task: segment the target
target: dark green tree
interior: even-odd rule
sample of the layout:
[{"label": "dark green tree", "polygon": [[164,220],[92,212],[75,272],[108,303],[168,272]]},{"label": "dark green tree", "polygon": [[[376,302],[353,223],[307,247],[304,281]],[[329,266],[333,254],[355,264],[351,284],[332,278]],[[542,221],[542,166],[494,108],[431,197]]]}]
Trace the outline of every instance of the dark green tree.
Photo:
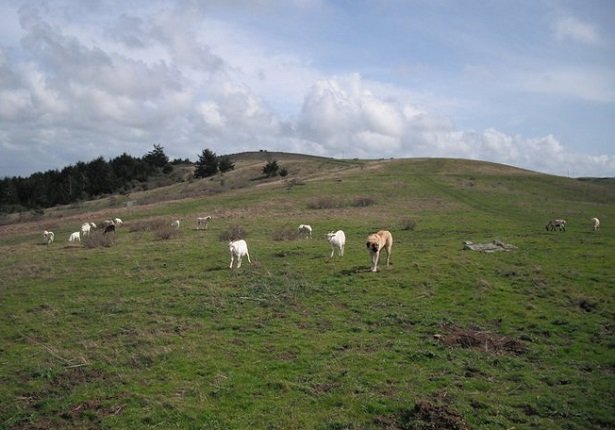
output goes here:
[{"label": "dark green tree", "polygon": [[195,178],[205,177],[209,177],[215,175],[218,171],[219,167],[218,158],[214,152],[208,149],[204,149],[199,156],[197,161],[195,165],[195,169],[194,174]]},{"label": "dark green tree", "polygon": [[142,159],[154,167],[160,168],[164,168],[165,166],[169,164],[169,159],[165,153],[163,147],[157,144],[154,144],[154,149],[146,154]]},{"label": "dark green tree", "polygon": [[112,168],[108,162],[102,156],[86,164],[86,168],[87,186],[86,191],[90,197],[96,196],[113,192],[115,188],[116,178]]},{"label": "dark green tree", "polygon": [[218,158],[218,167],[220,172],[223,173],[230,171],[234,169],[235,165],[232,161],[229,156],[223,156]]},{"label": "dark green tree", "polygon": [[278,175],[280,167],[279,166],[276,160],[270,160],[263,168],[263,174],[264,174],[268,177],[273,177],[277,175]]}]

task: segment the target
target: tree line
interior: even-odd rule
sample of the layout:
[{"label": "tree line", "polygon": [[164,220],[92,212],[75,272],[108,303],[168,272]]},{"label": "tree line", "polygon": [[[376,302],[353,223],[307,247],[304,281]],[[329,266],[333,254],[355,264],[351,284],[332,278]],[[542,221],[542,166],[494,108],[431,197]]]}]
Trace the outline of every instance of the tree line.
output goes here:
[{"label": "tree line", "polygon": [[[60,170],[56,169],[35,173],[27,177],[5,177],[0,180],[0,212],[18,212],[26,210],[37,210],[91,199],[115,193],[126,193],[139,188],[154,176],[169,174],[173,171],[173,165],[181,163],[192,163],[188,160],[175,159],[171,163],[162,146],[154,145],[152,150],[141,157],[132,156],[126,153],[107,161],[101,156],[88,162],[79,161]],[[208,174],[231,170],[234,166],[228,157],[216,157],[211,151],[205,150],[214,155],[214,160],[208,160],[209,166]],[[198,162],[195,169],[195,177],[204,176],[196,173],[202,163]],[[212,171],[212,163],[216,164],[216,170]]]},{"label": "tree line", "polygon": [[[192,163],[187,159],[170,161],[162,146],[154,145],[153,149],[142,157],[135,157],[125,153],[108,161],[101,156],[88,162],[81,161],[63,168],[34,173],[28,177],[7,177],[0,179],[0,212],[18,212],[26,210],[37,210],[96,198],[105,195],[120,193],[127,193],[138,188],[148,181],[152,176],[168,174],[173,171],[173,165],[181,163]],[[229,156],[218,156],[209,149],[204,149],[194,164],[193,177],[198,178],[205,178],[233,170],[235,166]],[[270,160],[263,168],[263,174],[267,177],[286,176],[288,172],[285,168],[279,166],[276,160]]]}]

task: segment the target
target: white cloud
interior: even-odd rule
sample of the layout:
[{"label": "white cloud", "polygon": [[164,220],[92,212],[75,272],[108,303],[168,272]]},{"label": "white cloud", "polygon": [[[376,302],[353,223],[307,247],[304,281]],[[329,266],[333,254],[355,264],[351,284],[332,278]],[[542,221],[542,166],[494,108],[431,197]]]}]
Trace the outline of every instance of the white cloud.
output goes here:
[{"label": "white cloud", "polygon": [[556,40],[563,42],[569,40],[576,42],[593,45],[601,43],[601,39],[598,31],[595,27],[572,16],[560,17],[555,23],[554,28],[554,33]]},{"label": "white cloud", "polygon": [[318,141],[330,153],[352,157],[363,157],[374,158],[396,156],[456,157],[494,161],[541,171],[565,174],[569,166],[575,166],[578,175],[593,175],[590,165],[594,164],[604,171],[611,171],[615,165],[615,156],[592,156],[570,153],[558,139],[551,135],[535,138],[508,135],[491,127],[482,131],[468,131],[458,130],[449,118],[434,114],[409,104],[403,105],[379,98],[371,92],[364,89],[364,83],[358,75],[339,77],[317,83],[306,97],[299,128],[303,138]]},{"label": "white cloud", "polygon": [[[311,58],[271,40],[271,33],[263,35],[258,30],[205,13],[209,6],[162,1],[146,4],[150,7],[111,8],[103,1],[84,21],[70,19],[70,7],[44,10],[27,7],[20,9],[22,44],[0,47],[0,146],[3,152],[0,174],[21,174],[48,168],[59,168],[80,160],[116,156],[127,150],[134,155],[144,155],[155,143],[164,146],[171,157],[194,158],[207,146],[219,154],[261,149],[309,153],[317,155],[366,158],[432,156],[484,159],[559,174],[565,173],[563,166],[576,165],[579,175],[600,172],[615,174],[612,155],[578,155],[549,133],[541,137],[510,136],[493,125],[481,131],[459,129],[454,122],[471,103],[465,97],[473,91],[481,92],[485,85],[507,85],[508,93],[523,91],[545,95],[564,95],[607,105],[615,100],[613,81],[607,66],[546,66],[541,60],[510,71],[498,64],[483,64],[473,59],[459,66],[464,92],[419,88],[383,79],[365,78],[352,67],[341,66],[330,73]],[[294,7],[318,9],[327,3],[298,0]],[[266,0],[258,6],[272,12],[277,3]],[[426,78],[437,70],[432,63],[422,78]],[[234,5],[240,8],[252,3],[242,1]],[[572,37],[570,32],[561,31],[561,38]],[[498,105],[480,105],[485,111]],[[489,89],[497,96],[499,88],[493,86]],[[215,6],[225,10],[227,1]],[[267,12],[258,17],[269,20]],[[49,160],[46,168],[39,160]]]}]

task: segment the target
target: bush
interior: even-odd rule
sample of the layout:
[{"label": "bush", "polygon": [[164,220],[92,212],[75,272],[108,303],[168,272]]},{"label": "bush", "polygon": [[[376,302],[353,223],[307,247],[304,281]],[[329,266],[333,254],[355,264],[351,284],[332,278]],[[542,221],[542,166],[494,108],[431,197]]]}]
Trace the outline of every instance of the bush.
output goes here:
[{"label": "bush", "polygon": [[346,207],[367,207],[375,204],[376,202],[373,198],[369,197],[356,197],[351,200],[345,201],[327,197],[322,197],[308,202],[307,207],[310,209],[330,209]]},{"label": "bush", "polygon": [[417,224],[415,220],[408,218],[401,220],[400,226],[401,230],[407,230],[414,231]]},{"label": "bush", "polygon": [[179,230],[169,225],[166,225],[154,230],[154,235],[157,239],[162,240],[167,240],[179,234]]},{"label": "bush", "polygon": [[237,226],[233,226],[228,230],[220,233],[219,238],[220,241],[225,241],[225,242],[238,240],[241,239],[245,239],[247,236],[247,232],[241,226],[235,225]]},{"label": "bush", "polygon": [[111,233],[105,234],[101,231],[96,231],[84,236],[83,235],[81,242],[84,247],[90,249],[104,247],[112,247],[115,243],[115,233]]},{"label": "bush", "polygon": [[330,209],[335,208],[342,207],[341,202],[332,198],[323,197],[318,199],[310,201],[307,206],[310,209]]},{"label": "bush", "polygon": [[171,226],[171,220],[164,218],[158,218],[151,220],[130,222],[129,232],[152,232],[155,238],[162,240],[167,240],[179,234],[179,230]]},{"label": "bush", "polygon": [[283,230],[274,231],[272,235],[272,239],[275,241],[289,241],[296,240],[298,237],[298,231],[294,229],[281,229]]},{"label": "bush", "polygon": [[372,205],[375,204],[375,200],[373,198],[367,197],[355,197],[353,200],[351,205],[354,207],[367,207]]}]

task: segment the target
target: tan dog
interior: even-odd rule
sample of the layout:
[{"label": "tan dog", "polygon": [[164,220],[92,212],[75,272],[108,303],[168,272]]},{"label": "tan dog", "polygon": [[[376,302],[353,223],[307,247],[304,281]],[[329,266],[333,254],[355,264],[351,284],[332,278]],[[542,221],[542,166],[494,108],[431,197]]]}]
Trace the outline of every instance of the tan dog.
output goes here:
[{"label": "tan dog", "polygon": [[371,271],[376,273],[381,250],[385,249],[387,253],[387,267],[389,264],[391,251],[393,243],[393,239],[391,233],[385,230],[381,230],[374,234],[370,234],[367,238],[366,245],[370,254],[372,258],[372,266]]}]

